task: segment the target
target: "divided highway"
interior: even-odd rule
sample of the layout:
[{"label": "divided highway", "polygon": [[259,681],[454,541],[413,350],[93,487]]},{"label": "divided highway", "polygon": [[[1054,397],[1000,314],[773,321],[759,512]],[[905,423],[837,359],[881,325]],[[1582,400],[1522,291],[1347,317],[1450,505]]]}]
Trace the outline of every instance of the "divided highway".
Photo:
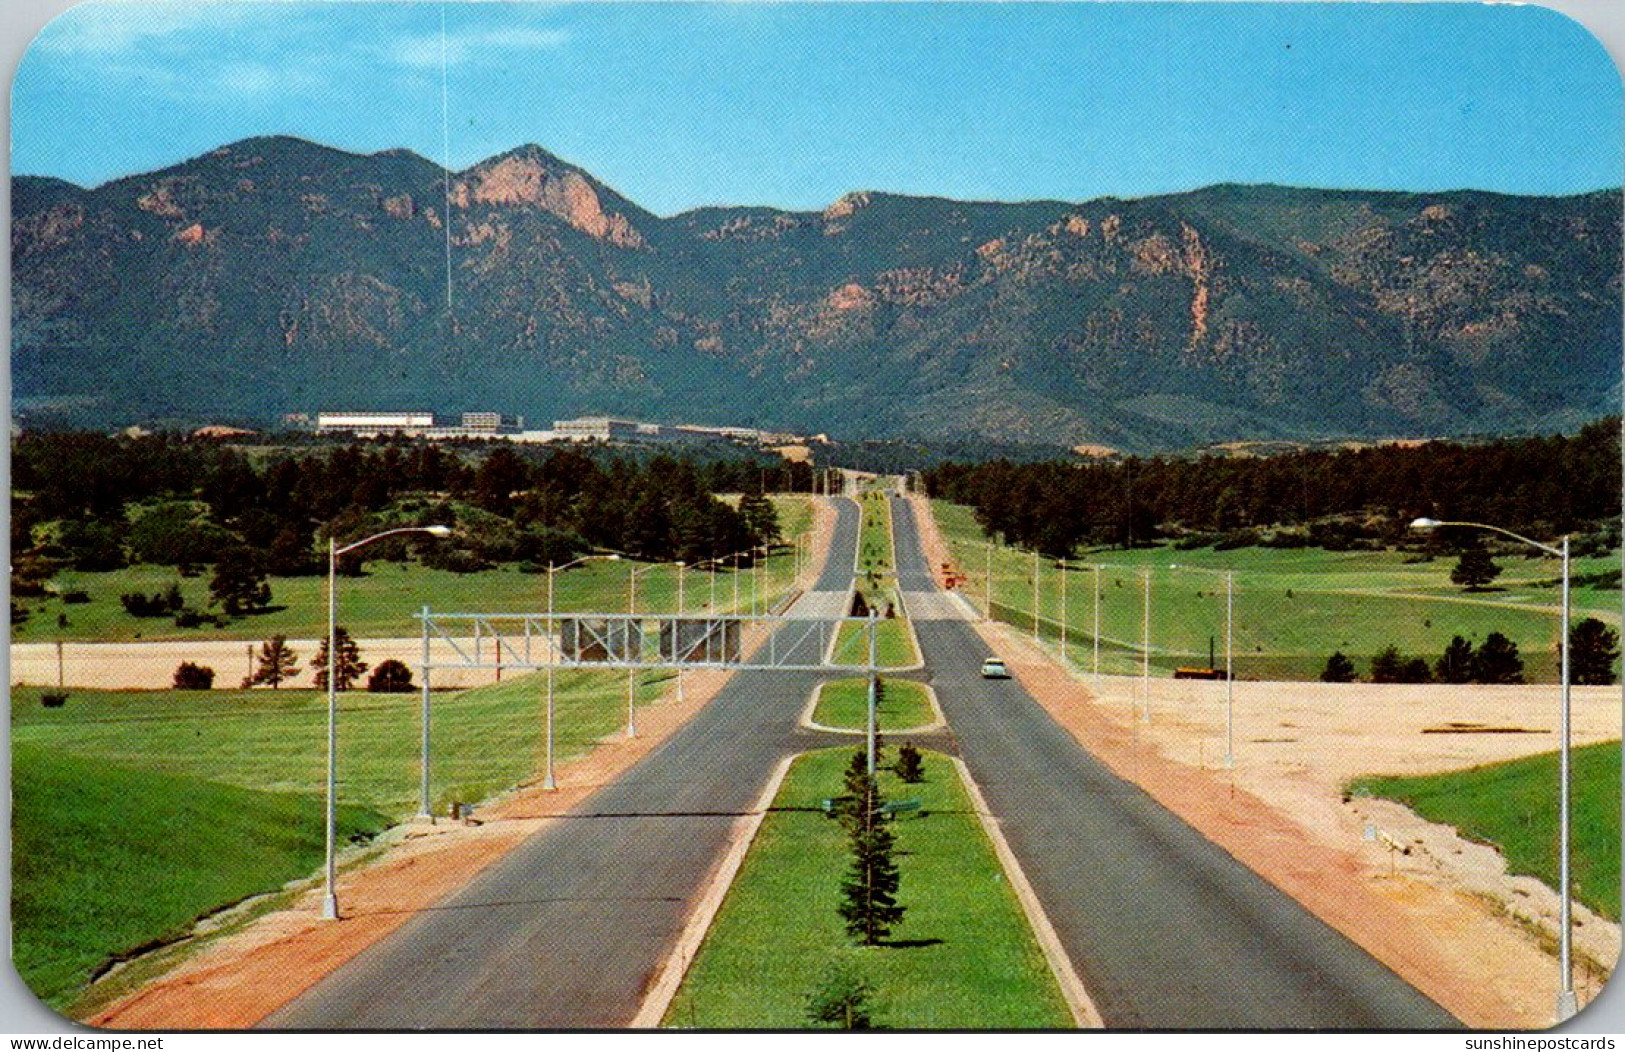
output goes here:
[{"label": "divided highway", "polygon": [[[754,805],[779,759],[788,753],[828,743],[795,726],[819,673],[739,672],[689,724],[616,781],[606,786],[451,895],[339,969],[260,1024],[271,1029],[566,1029],[628,1026],[676,938],[738,815]],[[830,553],[808,605],[830,610],[829,592],[845,596],[851,584],[858,528],[856,505],[840,500]],[[814,664],[822,660],[815,637],[799,644],[796,663]],[[780,629],[789,638],[806,639],[804,625]]]},{"label": "divided highway", "polygon": [[[958,745],[1102,1016],[1110,1027],[1230,1029],[1360,1028],[1432,1029],[1457,1027],[1457,1021],[1379,963],[1090,756],[1014,681],[982,681],[977,668],[988,650],[966,620],[963,604],[942,595],[925,559],[910,505],[893,500],[899,579],[933,684]],[[344,966],[263,1022],[265,1027],[304,1029],[559,1029],[624,1027],[630,1022],[726,842],[734,819],[754,803],[783,755],[830,744],[828,737],[796,728],[797,718],[821,673],[741,672],[691,722],[645,759],[450,896]],[[840,500],[832,545],[816,589],[798,604],[797,617],[838,618],[853,574],[859,518],[854,503]],[[806,621],[780,631],[802,638]]]},{"label": "divided highway", "polygon": [[[938,699],[959,743],[960,750],[1107,1026],[1115,1028],[1283,1029],[1439,1029],[1460,1027],[1455,1019],[1353,943],[1206,839],[1138,788],[1118,778],[1081,748],[1015,680],[983,681],[978,665],[991,652],[965,620],[917,620],[915,626]],[[938,590],[908,501],[892,500],[900,588],[911,611]]]}]

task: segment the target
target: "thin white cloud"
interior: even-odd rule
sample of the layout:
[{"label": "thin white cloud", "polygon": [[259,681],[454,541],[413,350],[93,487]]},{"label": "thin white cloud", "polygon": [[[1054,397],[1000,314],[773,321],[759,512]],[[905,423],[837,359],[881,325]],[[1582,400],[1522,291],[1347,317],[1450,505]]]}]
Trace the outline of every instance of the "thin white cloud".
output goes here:
[{"label": "thin white cloud", "polygon": [[189,34],[218,33],[260,18],[286,13],[285,5],[261,3],[177,2],[172,3],[149,0],[96,0],[69,9],[46,28],[34,46],[51,53],[110,56],[130,53]]},{"label": "thin white cloud", "polygon": [[569,43],[570,35],[562,30],[530,27],[514,28],[491,28],[449,30],[444,39],[437,33],[402,37],[388,46],[388,55],[396,63],[418,69],[440,67],[443,55],[448,64],[457,65],[496,54],[557,49]]}]

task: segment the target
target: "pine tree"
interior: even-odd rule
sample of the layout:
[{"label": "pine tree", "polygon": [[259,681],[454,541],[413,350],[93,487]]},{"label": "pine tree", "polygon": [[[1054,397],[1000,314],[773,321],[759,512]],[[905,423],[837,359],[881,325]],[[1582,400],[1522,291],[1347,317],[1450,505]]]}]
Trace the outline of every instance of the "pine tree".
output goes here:
[{"label": "pine tree", "polygon": [[1570,680],[1572,684],[1609,685],[1617,681],[1613,665],[1620,655],[1618,632],[1597,619],[1588,617],[1575,624],[1570,631]]},{"label": "pine tree", "polygon": [[899,749],[898,759],[894,769],[898,776],[903,782],[912,784],[924,781],[924,771],[920,751],[910,742],[905,742]]},{"label": "pine tree", "polygon": [[867,980],[847,968],[837,967],[808,1000],[808,1019],[815,1023],[833,1023],[844,1029],[870,1029],[873,1025],[873,1010],[871,1002],[874,990]]},{"label": "pine tree", "polygon": [[[337,645],[336,690],[345,691],[370,668],[368,664],[359,660],[359,649],[344,627],[337,627],[334,636]],[[328,683],[328,642],[323,638],[316,655],[309,667],[316,673],[315,686],[317,690],[326,690]]]},{"label": "pine tree", "polygon": [[1403,662],[1396,645],[1389,645],[1373,659],[1371,669],[1371,679],[1373,683],[1395,683],[1402,682]]},{"label": "pine tree", "polygon": [[1462,552],[1456,566],[1451,573],[1450,578],[1453,583],[1463,586],[1466,591],[1470,592],[1482,590],[1501,573],[1501,568],[1495,564],[1489,554],[1481,548],[1473,547]]},{"label": "pine tree", "polygon": [[271,593],[263,567],[257,554],[245,548],[233,548],[223,554],[216,566],[209,588],[212,601],[219,604],[227,615],[236,616],[247,611],[262,609],[271,603]]},{"label": "pine tree", "polygon": [[276,690],[284,680],[291,679],[298,669],[298,655],[286,645],[285,636],[277,635],[262,643],[257,659],[258,663],[255,671],[244,686],[267,684]]},{"label": "pine tree", "polygon": [[1514,684],[1523,682],[1523,664],[1516,645],[1500,632],[1492,632],[1478,649],[1473,661],[1473,682],[1488,684]]},{"label": "pine tree", "polygon": [[1472,682],[1474,652],[1472,644],[1459,635],[1455,635],[1452,639],[1442,655],[1434,667],[1435,676],[1440,682],[1450,684],[1464,684]]},{"label": "pine tree", "polygon": [[851,868],[841,883],[841,901],[838,912],[845,923],[847,933],[869,947],[877,945],[903,917],[905,908],[896,904],[896,895],[900,882],[899,870],[892,856],[895,844],[886,816],[880,812],[884,802],[874,778],[865,772],[866,759],[860,751],[849,766],[846,781],[849,792],[839,816],[848,833],[852,857]]},{"label": "pine tree", "polygon": [[1334,653],[1329,657],[1320,677],[1321,682],[1336,683],[1346,683],[1353,682],[1356,678],[1356,670],[1351,660],[1345,655],[1339,651]]}]

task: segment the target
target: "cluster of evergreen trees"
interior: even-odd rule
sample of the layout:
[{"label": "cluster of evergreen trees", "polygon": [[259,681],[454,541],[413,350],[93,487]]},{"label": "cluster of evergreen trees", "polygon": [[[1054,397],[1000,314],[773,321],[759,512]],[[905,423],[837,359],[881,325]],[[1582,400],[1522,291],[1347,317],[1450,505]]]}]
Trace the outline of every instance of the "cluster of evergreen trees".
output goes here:
[{"label": "cluster of evergreen trees", "polygon": [[[771,505],[760,496],[763,483],[806,492],[814,485],[810,466],[745,459],[622,458],[603,450],[516,447],[508,443],[450,446],[412,442],[245,449],[212,441],[162,436],[116,437],[80,432],[38,432],[14,437],[11,535],[14,595],[39,594],[44,579],[60,565],[94,571],[144,563],[190,568],[225,564],[229,571],[218,583],[215,600],[232,612],[264,605],[263,576],[321,573],[327,537],[346,539],[394,526],[442,523],[458,528],[456,543],[430,546],[410,535],[368,548],[369,558],[402,559],[416,551],[446,569],[472,571],[498,562],[563,563],[592,548],[612,548],[643,559],[700,561],[774,542],[777,528]],[[714,496],[727,490],[751,494],[737,510]]]},{"label": "cluster of evergreen trees", "polygon": [[[1116,462],[949,463],[922,472],[928,493],[973,507],[979,524],[990,534],[1055,557],[1067,556],[1080,545],[1136,545],[1164,536],[1191,536],[1202,542],[1258,543],[1263,528],[1286,526],[1274,542],[1335,547],[1402,543],[1408,522],[1420,516],[1487,522],[1538,537],[1597,529],[1616,523],[1621,509],[1619,419],[1615,417],[1584,427],[1577,435],[1501,440],[1479,444],[1447,442],[1336,451],[1312,450],[1265,457],[1131,458]],[[1617,526],[1593,546],[1617,543]]]},{"label": "cluster of evergreen trees", "polygon": [[[1394,645],[1388,646],[1371,660],[1369,680],[1374,683],[1513,684],[1524,683],[1524,664],[1517,644],[1499,632],[1491,632],[1478,647],[1459,635],[1454,636],[1439,658],[1430,664],[1426,657],[1404,657]],[[1620,656],[1618,632],[1596,618],[1584,618],[1570,628],[1570,682],[1579,685],[1607,685],[1615,682],[1614,664]],[[1325,682],[1353,682],[1359,678],[1355,664],[1340,651],[1331,655],[1319,678]]]}]

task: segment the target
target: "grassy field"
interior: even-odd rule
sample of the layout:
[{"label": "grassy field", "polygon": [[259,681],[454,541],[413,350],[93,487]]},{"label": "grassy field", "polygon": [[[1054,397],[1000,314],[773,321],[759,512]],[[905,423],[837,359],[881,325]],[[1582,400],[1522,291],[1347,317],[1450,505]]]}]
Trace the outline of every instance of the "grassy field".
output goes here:
[{"label": "grassy field", "polygon": [[844,833],[821,809],[822,799],[838,794],[851,749],[809,753],[794,764],[665,1020],[666,1026],[706,1028],[805,1028],[807,999],[836,966],[850,966],[876,987],[875,1022],[887,1028],[1069,1028],[1071,1017],[951,764],[939,754],[925,752],[926,783],[906,786],[887,770],[881,773],[882,789],[889,799],[919,798],[924,807],[895,821],[901,882],[898,899],[908,912],[887,945],[868,949],[850,944],[836,910],[840,876],[848,862]]},{"label": "grassy field", "polygon": [[[278,633],[292,638],[316,638],[326,632],[326,575],[270,579],[272,609],[232,620],[224,627],[177,628],[169,618],[134,618],[123,609],[119,596],[129,592],[157,593],[178,582],[187,607],[207,610],[209,574],[181,579],[173,568],[142,565],[105,573],[61,572],[53,580],[61,591],[85,590],[91,601],[69,605],[56,598],[25,601],[32,613],[27,621],[11,627],[14,642],[222,639],[261,640]],[[508,613],[541,611],[546,608],[547,574],[522,574],[515,565],[462,575],[418,565],[369,561],[364,576],[339,582],[340,620],[356,638],[416,637],[420,630],[415,616],[426,603],[437,611]],[[557,611],[625,612],[630,597],[626,562],[591,561],[554,576],[554,603]],[[787,594],[794,576],[795,555],[787,548],[763,561],[761,572],[742,568],[737,575],[738,608],[770,605]],[[727,566],[684,572],[684,610],[707,610],[714,594],[719,611],[735,610],[736,574]],[[670,564],[639,575],[636,607],[641,613],[677,610],[678,570]],[[774,497],[786,543],[810,531],[812,507],[805,497]],[[69,618],[66,628],[58,626],[59,614]]]},{"label": "grassy field", "polygon": [[[1225,583],[1218,571],[1235,571],[1235,649],[1237,676],[1261,679],[1315,679],[1334,649],[1350,656],[1363,677],[1373,656],[1391,642],[1404,654],[1436,659],[1455,634],[1477,644],[1497,630],[1518,644],[1529,682],[1556,682],[1559,627],[1558,563],[1549,559],[1498,558],[1503,570],[1495,591],[1468,594],[1448,581],[1454,558],[1412,563],[1398,552],[1330,552],[1319,549],[1178,550],[1164,547],[1131,551],[1099,550],[1080,553],[1065,576],[1069,654],[1086,670],[1092,664],[1096,574],[1086,567],[1100,565],[1102,672],[1137,672],[1142,633],[1145,572],[1149,573],[1151,592],[1151,664],[1164,674],[1181,665],[1207,665],[1210,640],[1222,662],[1225,637]],[[995,613],[1021,628],[1031,628],[1034,590],[1033,559],[1030,553],[995,545],[991,551]],[[969,508],[934,500],[934,513],[961,569],[971,575],[964,591],[980,607],[986,600],[988,550]],[[1060,636],[1062,573],[1051,560],[1038,562],[1038,604],[1044,636]],[[1620,592],[1587,585],[1574,589],[1575,618],[1593,616],[1618,627]],[[1576,576],[1618,569],[1617,555],[1575,560]]]},{"label": "grassy field", "polygon": [[[883,678],[882,698],[877,707],[877,721],[881,732],[889,733],[930,724],[936,718],[923,684],[908,680]],[[867,723],[867,679],[862,676],[828,682],[822,686],[813,717],[814,722],[829,727],[863,730]]]},{"label": "grassy field", "polygon": [[[1558,881],[1557,818],[1558,756],[1551,753],[1436,776],[1362,778],[1351,785],[1350,792],[1398,800],[1430,821],[1454,826],[1468,839],[1492,844],[1501,849],[1511,873],[1534,876],[1555,888]],[[1572,753],[1572,880],[1575,897],[1596,912],[1616,921],[1620,918],[1621,882],[1621,745],[1617,741],[1576,748]]]},{"label": "grassy field", "polygon": [[[204,914],[310,873],[320,864],[325,770],[326,696],[309,691],[72,691],[63,708],[43,708],[38,688],[12,691],[14,826],[14,946],[20,969],[33,988],[56,1003],[73,1000],[94,967],[112,956],[173,935]],[[525,781],[538,770],[543,750],[543,673],[433,699],[432,804],[442,814],[452,800],[476,801]],[[339,696],[339,798],[348,828],[369,832],[416,812],[419,804],[420,696],[351,693]],[[562,762],[625,726],[624,672],[559,672],[555,692],[556,760]],[[650,672],[638,678],[640,705],[657,698],[667,674]]]},{"label": "grassy field", "polygon": [[[23,980],[47,1003],[60,1008],[81,990],[97,967],[130,949],[183,935],[200,915],[307,875],[320,865],[325,848],[320,795],[255,791],[173,774],[116,767],[102,759],[65,755],[39,745],[20,745],[14,752],[13,893],[14,961]],[[348,806],[339,809],[340,838],[374,835],[388,823],[383,815],[366,807]]]},{"label": "grassy field", "polygon": [[[12,697],[12,738],[20,746],[36,746],[143,771],[179,775],[250,789],[295,793],[320,792],[325,783],[326,696],[309,690],[256,691],[72,691],[64,708],[41,707],[41,688],[16,688]],[[537,769],[543,750],[544,673],[535,673],[457,694],[435,694],[432,703],[432,800],[441,810],[452,800],[474,801],[521,782]],[[350,692],[339,695],[339,770],[341,799],[362,803],[396,819],[415,813],[419,802],[420,695]],[[625,726],[624,672],[560,671],[555,682],[555,745],[557,757],[581,754],[596,740]],[[639,675],[639,704],[647,704],[657,697],[667,673],[647,672]]]}]

